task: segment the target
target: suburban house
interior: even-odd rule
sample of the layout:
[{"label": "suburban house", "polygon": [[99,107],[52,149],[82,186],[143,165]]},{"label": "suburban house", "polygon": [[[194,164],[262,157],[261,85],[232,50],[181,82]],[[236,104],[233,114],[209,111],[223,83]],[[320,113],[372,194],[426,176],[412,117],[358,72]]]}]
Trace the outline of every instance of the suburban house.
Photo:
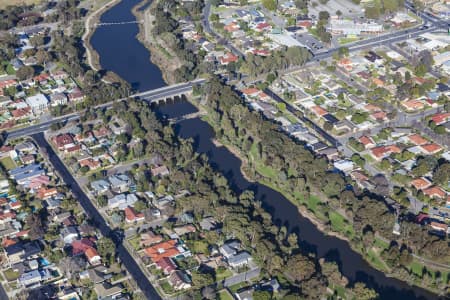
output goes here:
[{"label": "suburban house", "polygon": [[92,247],[89,247],[84,253],[89,263],[94,266],[101,264],[101,258],[96,249]]},{"label": "suburban house", "polygon": [[188,276],[187,274],[180,270],[175,270],[177,271],[172,272],[168,279],[169,284],[176,290],[180,290],[187,289],[191,288],[191,281]]},{"label": "suburban house", "polygon": [[233,255],[227,259],[228,264],[233,268],[238,268],[249,264],[249,263],[252,259],[251,255],[248,252],[244,251]]},{"label": "suburban house", "polygon": [[117,208],[121,210],[123,210],[127,207],[131,206],[132,207],[137,200],[138,200],[135,194],[119,194],[108,200],[108,205],[109,209],[113,209]]},{"label": "suburban house", "polygon": [[48,100],[45,95],[41,94],[35,94],[37,95],[27,97],[25,100],[26,102],[31,108],[34,114],[40,114],[46,110],[48,106]]},{"label": "suburban house", "polygon": [[71,134],[65,133],[67,134],[61,134],[57,136],[53,137],[53,141],[59,151],[65,150],[67,149],[75,146],[75,142],[73,137]]},{"label": "suburban house", "polygon": [[141,221],[145,220],[145,217],[143,213],[136,213],[136,212],[133,207],[126,207],[124,210],[125,215],[125,219],[127,223],[132,223]]}]

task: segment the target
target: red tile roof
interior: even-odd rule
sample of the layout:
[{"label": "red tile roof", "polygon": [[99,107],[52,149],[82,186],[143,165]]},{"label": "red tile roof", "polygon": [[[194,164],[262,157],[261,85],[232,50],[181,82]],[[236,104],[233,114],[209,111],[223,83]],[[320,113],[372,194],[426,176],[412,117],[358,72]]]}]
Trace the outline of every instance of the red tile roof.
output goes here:
[{"label": "red tile roof", "polygon": [[55,143],[58,148],[62,148],[66,146],[74,143],[74,139],[73,139],[72,135],[68,134],[62,134],[53,138],[53,139]]},{"label": "red tile roof", "polygon": [[142,213],[136,213],[136,211],[131,207],[126,207],[124,211],[126,220],[128,222],[132,222],[140,220],[143,220],[144,216],[144,214]]},{"label": "red tile roof", "polygon": [[83,238],[80,240],[75,240],[71,243],[72,249],[72,255],[74,255],[74,256],[83,254],[87,249],[93,247],[94,245],[94,243],[88,238]]},{"label": "red tile roof", "polygon": [[371,146],[375,145],[375,143],[373,139],[371,137],[363,135],[359,138],[359,142],[360,142],[367,148]]},{"label": "red tile roof", "polygon": [[408,138],[410,142],[416,145],[423,145],[428,143],[428,141],[424,138],[421,136],[417,134],[411,134],[413,135],[409,135]]},{"label": "red tile roof", "polygon": [[311,107],[311,109],[315,114],[319,116],[323,116],[329,113],[326,110],[320,106],[316,105],[316,106]]},{"label": "red tile roof", "polygon": [[425,152],[430,154],[434,154],[442,150],[443,148],[439,145],[435,143],[432,143],[428,144],[419,146],[425,151]]},{"label": "red tile roof", "polygon": [[447,194],[446,193],[443,189],[437,186],[433,186],[423,190],[423,192],[424,194],[432,198],[436,198],[443,199],[445,198]]},{"label": "red tile roof", "polygon": [[433,184],[430,181],[425,178],[421,177],[422,178],[418,178],[411,181],[411,185],[417,190],[421,190],[429,187]]},{"label": "red tile roof", "polygon": [[450,121],[450,112],[446,112],[448,113],[439,113],[432,116],[431,119],[435,124],[440,125],[447,122],[449,119]]},{"label": "red tile roof", "polygon": [[229,52],[230,53],[226,53],[224,56],[220,57],[220,60],[221,64],[227,64],[231,62],[235,62],[238,61],[238,56],[234,55],[233,53]]},{"label": "red tile roof", "polygon": [[159,243],[145,249],[144,250],[145,254],[152,259],[153,262],[156,262],[160,260],[165,257],[169,257],[170,258],[178,255],[180,252],[176,247],[177,241],[175,240],[170,240],[165,242]]}]

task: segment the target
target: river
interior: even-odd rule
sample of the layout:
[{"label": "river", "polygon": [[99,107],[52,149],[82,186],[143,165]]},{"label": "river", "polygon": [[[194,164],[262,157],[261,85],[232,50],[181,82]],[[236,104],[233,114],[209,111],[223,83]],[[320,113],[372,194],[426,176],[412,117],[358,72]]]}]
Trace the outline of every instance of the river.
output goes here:
[{"label": "river", "polygon": [[[373,268],[357,253],[351,249],[348,243],[337,238],[328,236],[321,232],[307,219],[299,213],[297,207],[279,193],[261,184],[252,183],[246,180],[240,171],[241,161],[224,147],[218,147],[213,143],[214,131],[207,123],[199,119],[192,119],[178,123],[175,132],[184,138],[192,137],[195,142],[195,151],[202,153],[206,153],[215,169],[221,172],[229,181],[233,189],[238,193],[245,189],[249,189],[255,192],[256,197],[271,214],[275,223],[279,225],[285,225],[288,229],[298,233],[301,246],[314,251],[318,257],[323,257],[337,261],[343,274],[352,282],[361,281],[379,292],[381,299],[434,299],[438,297],[429,292],[396,279],[387,277],[381,272]],[[149,53],[135,37],[138,31],[138,27],[135,23],[126,25],[108,26],[98,28],[92,38],[92,45],[99,54],[102,67],[114,72],[129,82],[138,90],[144,90],[165,85],[160,70],[149,59]],[[141,0],[124,0],[101,16],[101,22],[114,22],[135,20],[130,10]],[[174,117],[195,111],[195,107],[186,102],[165,104],[157,108],[158,112],[170,117]]]}]

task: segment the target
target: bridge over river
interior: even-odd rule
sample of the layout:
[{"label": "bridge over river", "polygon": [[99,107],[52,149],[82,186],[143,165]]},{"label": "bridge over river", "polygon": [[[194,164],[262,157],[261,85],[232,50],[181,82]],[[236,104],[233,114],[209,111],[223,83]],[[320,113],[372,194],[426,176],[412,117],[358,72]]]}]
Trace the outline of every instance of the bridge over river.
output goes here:
[{"label": "bridge over river", "polygon": [[[137,93],[129,96],[129,97],[120,99],[96,106],[96,108],[109,108],[116,101],[122,101],[131,98],[138,99],[157,104],[161,103],[178,96],[178,97],[192,92],[193,86],[205,84],[206,80],[201,78],[189,82],[172,85]],[[79,119],[80,113],[73,113],[48,120],[43,122],[7,132],[6,139],[14,139],[39,133],[48,130],[51,126],[53,124],[61,122],[67,122]],[[176,122],[181,120],[170,120]]]}]

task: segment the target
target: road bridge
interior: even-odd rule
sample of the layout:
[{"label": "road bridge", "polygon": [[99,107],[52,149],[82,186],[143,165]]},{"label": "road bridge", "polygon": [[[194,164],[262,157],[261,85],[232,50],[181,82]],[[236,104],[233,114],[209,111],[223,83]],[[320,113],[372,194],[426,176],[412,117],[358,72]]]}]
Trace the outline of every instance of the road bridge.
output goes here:
[{"label": "road bridge", "polygon": [[[192,92],[193,86],[205,84],[206,80],[201,78],[186,83],[182,83],[163,87],[151,90],[145,91],[130,95],[130,96],[96,106],[96,108],[106,108],[111,107],[114,102],[119,101],[125,101],[129,98],[133,98],[149,102],[151,104],[158,104],[165,103],[168,99],[172,99]],[[14,139],[35,134],[46,131],[54,124],[63,122],[64,123],[80,119],[80,113],[73,113],[59,117],[58,117],[36,124],[7,132],[6,139]]]}]

